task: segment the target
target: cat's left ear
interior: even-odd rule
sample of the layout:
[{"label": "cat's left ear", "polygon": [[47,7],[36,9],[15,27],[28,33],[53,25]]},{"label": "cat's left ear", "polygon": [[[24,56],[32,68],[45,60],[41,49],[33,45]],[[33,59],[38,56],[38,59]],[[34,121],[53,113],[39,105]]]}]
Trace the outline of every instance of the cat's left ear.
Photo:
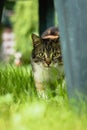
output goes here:
[{"label": "cat's left ear", "polygon": [[31,36],[33,41],[33,44],[36,45],[40,44],[41,39],[40,38],[40,37],[35,34],[31,34],[33,35]]}]

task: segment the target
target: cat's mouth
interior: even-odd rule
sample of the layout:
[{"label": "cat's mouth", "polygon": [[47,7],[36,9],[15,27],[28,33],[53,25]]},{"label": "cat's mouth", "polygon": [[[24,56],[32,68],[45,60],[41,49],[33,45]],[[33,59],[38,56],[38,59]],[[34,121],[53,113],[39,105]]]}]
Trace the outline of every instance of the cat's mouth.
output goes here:
[{"label": "cat's mouth", "polygon": [[43,66],[46,68],[51,68],[52,66],[52,64],[43,63]]},{"label": "cat's mouth", "polygon": [[49,69],[55,67],[53,68],[57,68],[58,67],[58,63],[52,63],[48,64],[45,62],[43,62],[43,65],[44,67]]}]

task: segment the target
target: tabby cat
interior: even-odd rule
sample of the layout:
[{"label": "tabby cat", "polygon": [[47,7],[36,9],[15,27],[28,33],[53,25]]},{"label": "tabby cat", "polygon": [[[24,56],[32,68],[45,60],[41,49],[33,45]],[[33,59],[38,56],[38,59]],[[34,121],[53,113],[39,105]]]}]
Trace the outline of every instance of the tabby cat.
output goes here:
[{"label": "tabby cat", "polygon": [[42,37],[37,36],[36,34],[32,34],[33,47],[32,54],[32,65],[34,76],[35,84],[38,94],[43,97],[46,96],[45,94],[46,84],[44,83],[51,83],[49,82],[53,83],[59,78],[60,78],[61,75],[63,75],[63,66],[61,52],[60,45],[60,41],[59,32],[57,27],[51,27],[47,29],[41,36]]}]

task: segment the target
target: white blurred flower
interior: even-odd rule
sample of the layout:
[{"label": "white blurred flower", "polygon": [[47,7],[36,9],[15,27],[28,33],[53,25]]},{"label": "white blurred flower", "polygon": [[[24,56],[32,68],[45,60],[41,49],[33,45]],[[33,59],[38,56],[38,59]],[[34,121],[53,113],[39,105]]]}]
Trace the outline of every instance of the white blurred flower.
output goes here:
[{"label": "white blurred flower", "polygon": [[22,57],[22,53],[20,52],[16,52],[14,56],[15,56],[16,59],[20,59]]}]

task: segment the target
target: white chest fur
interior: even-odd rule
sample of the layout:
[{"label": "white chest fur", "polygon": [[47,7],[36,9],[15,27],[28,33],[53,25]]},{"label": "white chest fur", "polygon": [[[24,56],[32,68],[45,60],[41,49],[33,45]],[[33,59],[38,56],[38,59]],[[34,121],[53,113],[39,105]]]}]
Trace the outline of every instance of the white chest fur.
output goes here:
[{"label": "white chest fur", "polygon": [[35,81],[40,82],[46,82],[47,81],[48,82],[53,81],[58,79],[58,77],[60,77],[63,73],[63,66],[58,66],[57,64],[55,68],[55,66],[53,67],[45,67],[40,63],[41,64],[33,63],[34,71],[34,77]]}]

